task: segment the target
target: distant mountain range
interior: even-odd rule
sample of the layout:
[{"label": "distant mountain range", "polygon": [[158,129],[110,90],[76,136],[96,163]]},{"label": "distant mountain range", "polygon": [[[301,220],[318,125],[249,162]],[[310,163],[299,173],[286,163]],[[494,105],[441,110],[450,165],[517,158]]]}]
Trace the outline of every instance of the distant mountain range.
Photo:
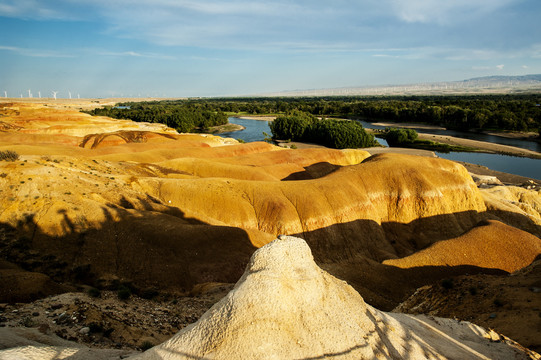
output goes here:
[{"label": "distant mountain range", "polygon": [[468,80],[445,82],[423,83],[399,85],[390,85],[320,89],[296,90],[262,94],[258,94],[258,96],[340,96],[367,95],[435,95],[470,94],[541,93],[541,74],[531,74],[533,75],[513,76],[490,76],[467,79]]}]

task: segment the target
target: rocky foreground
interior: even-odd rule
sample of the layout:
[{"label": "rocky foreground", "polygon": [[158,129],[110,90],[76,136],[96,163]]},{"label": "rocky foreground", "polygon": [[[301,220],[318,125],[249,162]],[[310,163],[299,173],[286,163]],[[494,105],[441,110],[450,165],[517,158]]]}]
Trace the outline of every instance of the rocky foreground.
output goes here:
[{"label": "rocky foreground", "polygon": [[[360,295],[346,283],[331,276],[315,264],[309,246],[301,239],[281,235],[278,239],[255,252],[250,261],[245,272],[232,291],[209,310],[195,323],[185,328],[168,341],[132,358],[139,359],[230,359],[234,358],[245,359],[325,358],[356,359],[521,359],[536,358],[536,354],[505,338],[470,323],[428,316],[416,316],[394,313],[384,313],[366,304]],[[69,359],[106,358],[122,355],[131,358],[130,354],[62,345],[31,344],[0,351],[0,358],[55,359],[61,354],[69,354]]]},{"label": "rocky foreground", "polygon": [[[146,341],[154,345],[197,318],[227,291],[208,293],[215,283],[234,283],[241,277],[253,252],[282,234],[302,237],[311,249],[317,265],[351,285],[370,306],[389,311],[411,296],[419,287],[445,283],[466,276],[494,276],[503,279],[530,265],[541,252],[541,195],[535,182],[525,187],[504,186],[475,176],[477,184],[463,166],[447,160],[395,154],[371,155],[363,150],[284,149],[265,143],[238,144],[234,140],[205,135],[179,134],[160,125],[91,117],[73,109],[35,104],[12,103],[0,105],[0,152],[13,151],[19,156],[15,161],[0,161],[0,302],[9,304],[0,306],[0,325],[40,328],[89,345],[134,349]],[[126,306],[140,297],[156,300],[141,300],[140,308],[175,309],[171,301],[201,303],[197,313],[182,306],[176,324],[164,320],[161,328],[140,317],[140,323],[115,322],[104,317],[81,318],[70,327],[56,328],[60,309],[49,309],[60,303],[68,315],[113,299],[113,295],[127,288],[134,298],[117,302]],[[494,323],[495,329],[533,349],[540,348],[541,329],[533,319],[532,336],[524,336],[517,317],[509,316],[508,323],[517,322],[515,327]],[[539,294],[529,290],[536,272],[528,272],[524,284],[513,289],[529,295],[523,311],[531,315],[539,311]],[[57,295],[80,290],[101,292],[104,299],[94,301],[86,295]],[[449,316],[470,317],[468,308]],[[99,305],[94,313],[106,313],[110,305]],[[101,332],[90,331],[91,324],[101,327]],[[31,321],[15,316],[23,311]],[[426,306],[433,314],[439,305]],[[108,336],[97,336],[110,328]],[[38,301],[50,301],[41,308]],[[67,307],[71,302],[81,307]]]}]

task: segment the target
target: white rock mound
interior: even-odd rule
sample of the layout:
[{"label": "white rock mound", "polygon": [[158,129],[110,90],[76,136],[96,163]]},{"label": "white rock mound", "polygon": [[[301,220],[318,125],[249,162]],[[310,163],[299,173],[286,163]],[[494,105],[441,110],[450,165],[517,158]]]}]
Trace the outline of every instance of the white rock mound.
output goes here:
[{"label": "white rock mound", "polygon": [[486,330],[470,323],[431,317],[381,312],[366,304],[360,295],[346,283],[335,278],[315,265],[310,249],[304,240],[282,235],[276,240],[263,247],[254,253],[244,274],[230,293],[203,315],[199,321],[185,328],[168,341],[135,357],[139,359],[157,360],[176,359],[416,359],[513,359],[529,358],[520,349],[504,342],[490,342],[490,335]]}]

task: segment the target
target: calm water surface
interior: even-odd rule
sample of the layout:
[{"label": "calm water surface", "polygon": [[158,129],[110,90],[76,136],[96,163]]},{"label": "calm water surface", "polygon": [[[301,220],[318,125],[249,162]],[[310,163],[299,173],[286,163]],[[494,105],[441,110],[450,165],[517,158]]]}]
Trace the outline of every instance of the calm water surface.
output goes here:
[{"label": "calm water surface", "polygon": [[[461,161],[485,166],[491,169],[541,180],[541,160],[503,155],[479,153],[453,152],[447,154],[436,152],[437,156],[454,161]],[[270,135],[269,121],[242,119],[230,117],[228,122],[245,126],[245,130],[220,134],[220,136],[244,140],[245,142],[264,141],[263,131]],[[541,149],[530,148],[528,144],[524,146],[518,146],[518,144],[525,143],[534,143],[537,147],[539,144],[535,142],[501,138],[500,137],[483,135],[490,139],[503,140],[511,140],[511,143],[498,142],[503,144],[521,147],[536,151],[541,151]],[[444,135],[463,137],[460,132],[448,131],[444,131],[422,130],[425,132]],[[480,138],[481,134],[470,134],[474,140],[496,142]],[[375,126],[361,120],[362,125],[367,128],[384,128]],[[388,146],[385,140],[376,138],[379,143]],[[422,132],[420,129],[416,131]]]},{"label": "calm water surface", "polygon": [[244,126],[247,129],[240,131],[236,131],[219,134],[220,136],[224,137],[244,140],[245,142],[264,141],[265,136],[263,135],[263,131],[264,132],[270,135],[269,121],[247,119],[243,119],[232,117],[228,118],[230,123]]},{"label": "calm water surface", "polygon": [[[540,142],[506,138],[497,136],[475,133],[463,132],[451,130],[437,130],[417,128],[412,128],[419,133],[426,133],[440,135],[447,135],[467,139],[483,141],[487,142],[518,147],[534,151],[541,152],[541,144]],[[372,125],[374,124],[364,121],[359,121],[365,128],[374,129],[384,129],[384,126]]]}]

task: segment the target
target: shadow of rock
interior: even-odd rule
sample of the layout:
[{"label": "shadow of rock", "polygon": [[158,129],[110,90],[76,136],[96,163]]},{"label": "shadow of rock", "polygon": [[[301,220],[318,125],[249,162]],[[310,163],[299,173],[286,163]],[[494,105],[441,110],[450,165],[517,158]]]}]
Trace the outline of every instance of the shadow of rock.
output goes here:
[{"label": "shadow of rock", "polygon": [[12,236],[8,239],[4,237],[0,243],[0,257],[8,259],[27,271],[45,274],[55,281],[61,283],[87,284],[92,286],[123,282],[132,284],[135,288],[143,290],[150,288],[173,292],[186,292],[191,290],[195,284],[210,282],[235,282],[241,275],[251,255],[255,249],[247,232],[238,228],[223,226],[212,226],[205,224],[193,224],[188,221],[179,221],[179,217],[153,212],[146,213],[142,216],[126,212],[120,221],[115,221],[107,208],[103,208],[106,221],[97,226],[79,230],[68,217],[62,226],[65,232],[65,236],[51,236],[41,231],[33,219],[18,228],[11,228],[6,224],[0,224],[4,228],[10,228]]},{"label": "shadow of rock", "polygon": [[[454,266],[418,266],[406,269],[381,264],[383,260],[400,258],[413,254],[439,241],[457,238],[478,225],[481,231],[486,222],[482,220],[487,215],[473,212],[464,212],[418,219],[407,224],[392,222],[379,224],[371,220],[358,220],[342,224],[337,224],[313,231],[293,235],[305,239],[309,245],[319,266],[339,278],[347,281],[363,296],[368,303],[380,309],[391,310],[420,287],[454,276],[479,273],[501,275],[509,273],[501,269],[466,264]],[[519,229],[507,228],[508,231],[519,232]],[[501,253],[502,258],[506,258],[506,253]]]},{"label": "shadow of rock", "polygon": [[[274,235],[227,226],[215,226],[184,217],[182,211],[177,209],[171,214],[148,211],[142,213],[130,210],[135,204],[123,198],[119,206],[102,208],[105,221],[97,226],[83,226],[76,224],[64,213],[64,236],[51,236],[42,231],[31,216],[11,230],[16,234],[10,241],[0,241],[0,255],[28,271],[43,273],[56,282],[70,282],[95,286],[125,281],[140,289],[158,289],[165,292],[188,292],[197,284],[209,282],[234,282],[239,279],[252,253],[265,242],[273,239]],[[381,264],[385,260],[405,257],[425,248],[436,242],[458,237],[486,218],[486,214],[469,211],[419,219],[406,224],[391,222],[379,224],[371,220],[357,220],[295,235],[307,241],[318,264],[335,276],[348,282],[372,305],[385,310],[391,310],[419,287],[454,276],[479,273],[494,274],[508,274],[504,271],[465,264],[457,266],[421,266],[405,269]]]},{"label": "shadow of rock", "polygon": [[424,248],[438,241],[450,239],[459,236],[483,220],[484,216],[474,211],[463,212],[433,216],[415,220],[409,223],[387,222],[380,224],[372,220],[365,220],[361,219],[350,222],[341,223],[312,231],[290,235],[303,238],[310,246],[316,260],[320,262],[333,262],[350,261],[362,258],[368,258],[377,262],[392,258],[404,257]]},{"label": "shadow of rock", "polygon": [[304,167],[304,171],[293,173],[286,177],[281,180],[284,181],[307,180],[319,178],[327,175],[342,167],[341,166],[332,164],[328,162],[320,162]]}]

